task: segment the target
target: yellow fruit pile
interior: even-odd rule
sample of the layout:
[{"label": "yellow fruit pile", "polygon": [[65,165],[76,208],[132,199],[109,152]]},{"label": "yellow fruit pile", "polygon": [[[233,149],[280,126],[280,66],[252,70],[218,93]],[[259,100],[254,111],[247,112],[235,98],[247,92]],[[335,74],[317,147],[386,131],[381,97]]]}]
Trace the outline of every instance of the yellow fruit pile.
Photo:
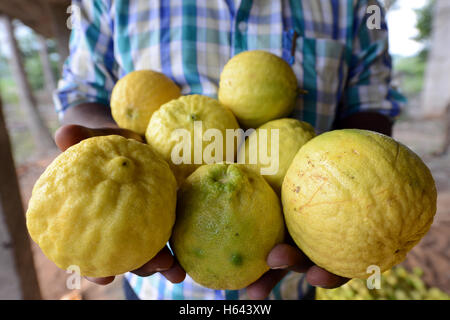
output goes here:
[{"label": "yellow fruit pile", "polygon": [[380,280],[380,287],[369,290],[364,280],[358,279],[353,279],[346,284],[336,289],[326,289],[318,288],[316,292],[316,299],[321,300],[450,300],[450,296],[437,288],[428,288],[422,280],[423,272],[420,268],[414,268],[413,272],[408,271],[402,267],[395,267],[381,275]]},{"label": "yellow fruit pile", "polygon": [[[242,289],[258,279],[269,269],[265,259],[274,246],[285,241],[286,229],[297,245],[314,263],[333,273],[350,278],[366,278],[368,267],[375,265],[383,272],[402,261],[407,253],[428,231],[436,210],[436,189],[430,172],[418,156],[401,144],[384,135],[362,130],[339,130],[316,136],[312,126],[299,120],[284,118],[290,114],[300,93],[295,75],[289,65],[279,57],[264,51],[248,51],[233,57],[222,70],[217,99],[200,95],[180,95],[180,89],[163,74],[152,71],[135,71],[118,81],[111,98],[112,114],[118,125],[146,136],[146,144],[115,136],[91,138],[71,147],[51,164],[35,185],[27,214],[29,233],[49,258],[62,268],[77,264],[83,275],[94,276],[116,275],[137,268],[152,258],[168,241],[182,267],[198,284],[215,289]],[[239,140],[239,133],[245,133],[246,141]]]}]

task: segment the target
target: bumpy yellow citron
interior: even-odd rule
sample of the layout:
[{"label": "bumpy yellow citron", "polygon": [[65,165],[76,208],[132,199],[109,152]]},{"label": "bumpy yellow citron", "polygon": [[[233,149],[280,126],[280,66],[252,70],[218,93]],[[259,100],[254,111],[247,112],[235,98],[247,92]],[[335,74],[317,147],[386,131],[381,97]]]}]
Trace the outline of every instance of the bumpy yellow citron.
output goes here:
[{"label": "bumpy yellow citron", "polygon": [[112,116],[116,122],[120,127],[134,131],[142,135],[144,134],[152,114],[162,105],[167,102],[180,96],[180,88],[169,78],[163,74],[152,70],[137,70],[126,75],[117,82],[113,89],[110,100]]},{"label": "bumpy yellow citron", "polygon": [[69,148],[55,159],[45,171],[35,184],[26,214],[28,230],[32,238],[40,247],[46,256],[62,269],[66,269],[70,266],[78,266],[82,276],[101,277],[116,275],[138,268],[155,256],[165,245],[170,237],[175,218],[176,196],[176,181],[167,163],[148,145],[118,136],[105,136],[87,139]]},{"label": "bumpy yellow citron", "polygon": [[387,136],[368,131],[358,130],[338,130],[323,134],[311,140],[302,147],[295,157],[285,177],[282,188],[282,200],[286,223],[290,234],[298,246],[313,262],[331,272],[344,277],[355,278],[366,278],[372,274],[376,265],[382,273],[402,261],[410,249],[417,244],[430,228],[436,211],[436,201],[437,195],[434,180],[429,170],[419,157],[406,147]]},{"label": "bumpy yellow citron", "polygon": [[257,50],[243,52],[235,56],[227,62],[220,76],[218,98],[221,103],[232,110],[241,125],[247,128],[256,128],[269,121],[287,116],[293,109],[298,91],[297,90],[297,80],[295,74],[289,64],[279,57],[266,51]]},{"label": "bumpy yellow citron", "polygon": [[146,140],[170,165],[179,184],[197,168],[201,165],[207,163],[205,159],[212,162],[221,162],[227,159],[227,151],[233,162],[237,147],[227,149],[226,130],[230,129],[235,130],[239,128],[237,121],[231,111],[222,105],[215,99],[200,95],[187,95],[171,101],[165,104],[153,114],[146,132]]},{"label": "bumpy yellow citron", "polygon": [[273,247],[284,240],[284,225],[279,198],[263,178],[243,165],[235,164],[213,164],[202,166],[186,179],[179,191],[179,201],[177,205],[177,218],[170,244],[182,267],[196,282],[206,287],[216,289],[242,289],[255,281],[269,269],[266,262],[267,256]]},{"label": "bumpy yellow citron", "polygon": [[[266,180],[279,195],[281,194],[281,187],[285,174],[298,151],[304,144],[315,136],[314,128],[308,123],[294,119],[286,118],[269,121],[261,126],[251,134],[240,148],[238,154],[238,162],[241,163],[249,164],[249,167],[261,173]],[[253,153],[253,159],[249,156]],[[277,135],[273,130],[277,130]]]}]

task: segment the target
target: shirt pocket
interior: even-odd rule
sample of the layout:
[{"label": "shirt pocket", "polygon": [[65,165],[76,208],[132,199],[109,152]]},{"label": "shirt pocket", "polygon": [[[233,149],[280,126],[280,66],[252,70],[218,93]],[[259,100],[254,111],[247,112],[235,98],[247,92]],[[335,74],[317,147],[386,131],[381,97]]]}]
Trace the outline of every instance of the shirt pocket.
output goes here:
[{"label": "shirt pocket", "polygon": [[[284,52],[289,52],[289,61],[297,77],[299,87],[307,91],[307,93],[298,97],[292,116],[293,117],[311,123],[319,133],[330,130],[335,119],[338,106],[347,75],[348,69],[346,61],[347,50],[346,45],[339,41],[330,39],[298,37],[295,39],[292,37],[283,37],[287,40],[291,38],[290,43],[283,43]],[[291,47],[295,44],[295,48]]]}]

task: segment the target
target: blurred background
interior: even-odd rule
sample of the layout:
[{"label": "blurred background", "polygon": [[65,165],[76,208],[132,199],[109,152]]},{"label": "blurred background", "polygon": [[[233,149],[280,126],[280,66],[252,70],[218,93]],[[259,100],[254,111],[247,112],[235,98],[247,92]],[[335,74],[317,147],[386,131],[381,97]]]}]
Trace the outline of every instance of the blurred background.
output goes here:
[{"label": "blurred background", "polygon": [[[69,275],[58,269],[42,255],[38,247],[29,241],[23,216],[35,181],[47,166],[58,153],[51,137],[59,126],[52,100],[52,93],[59,79],[62,65],[68,53],[69,32],[67,24],[71,12],[69,0],[18,0],[12,1],[0,0],[0,163],[2,167],[0,176],[0,299],[123,299],[119,278],[107,287],[95,286],[82,279],[80,290],[68,290],[66,283]],[[330,292],[325,298],[351,299],[359,297],[356,292],[362,289],[364,298],[406,299],[447,298],[443,293],[450,294],[450,151],[450,0],[385,0],[390,38],[390,49],[394,65],[393,82],[408,99],[408,104],[394,126],[394,138],[405,144],[421,156],[432,171],[438,190],[438,212],[431,230],[421,242],[414,248],[400,268],[392,271],[383,283],[387,289],[382,293],[372,294],[356,283],[336,292]]]}]

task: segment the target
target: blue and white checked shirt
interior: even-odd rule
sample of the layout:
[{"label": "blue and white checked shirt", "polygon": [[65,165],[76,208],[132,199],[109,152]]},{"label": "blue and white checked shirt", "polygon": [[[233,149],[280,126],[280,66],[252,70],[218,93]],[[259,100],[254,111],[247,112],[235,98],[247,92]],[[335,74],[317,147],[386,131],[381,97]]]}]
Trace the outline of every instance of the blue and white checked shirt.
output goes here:
[{"label": "blue and white checked shirt", "polygon": [[[311,123],[319,133],[330,130],[335,120],[363,110],[376,111],[393,118],[399,114],[403,97],[390,87],[391,61],[388,51],[388,35],[385,20],[382,16],[381,29],[370,30],[367,26],[367,6],[380,4],[375,0],[152,0],[73,0],[75,14],[70,45],[70,55],[65,64],[62,78],[55,94],[55,104],[60,117],[72,106],[86,102],[99,102],[109,106],[110,94],[116,81],[131,71],[142,69],[150,69],[162,72],[174,80],[182,89],[182,94],[200,94],[216,97],[220,73],[226,62],[241,51],[258,49],[268,51],[280,56],[290,63],[297,76],[299,86],[309,92],[299,99],[291,116]],[[232,299],[245,298],[245,291],[220,291],[203,288],[188,277],[183,283],[174,285],[157,274],[145,279],[129,273],[125,276],[141,299]],[[309,287],[301,274],[291,273],[275,287],[269,298],[278,299],[298,299],[304,296]]]}]

